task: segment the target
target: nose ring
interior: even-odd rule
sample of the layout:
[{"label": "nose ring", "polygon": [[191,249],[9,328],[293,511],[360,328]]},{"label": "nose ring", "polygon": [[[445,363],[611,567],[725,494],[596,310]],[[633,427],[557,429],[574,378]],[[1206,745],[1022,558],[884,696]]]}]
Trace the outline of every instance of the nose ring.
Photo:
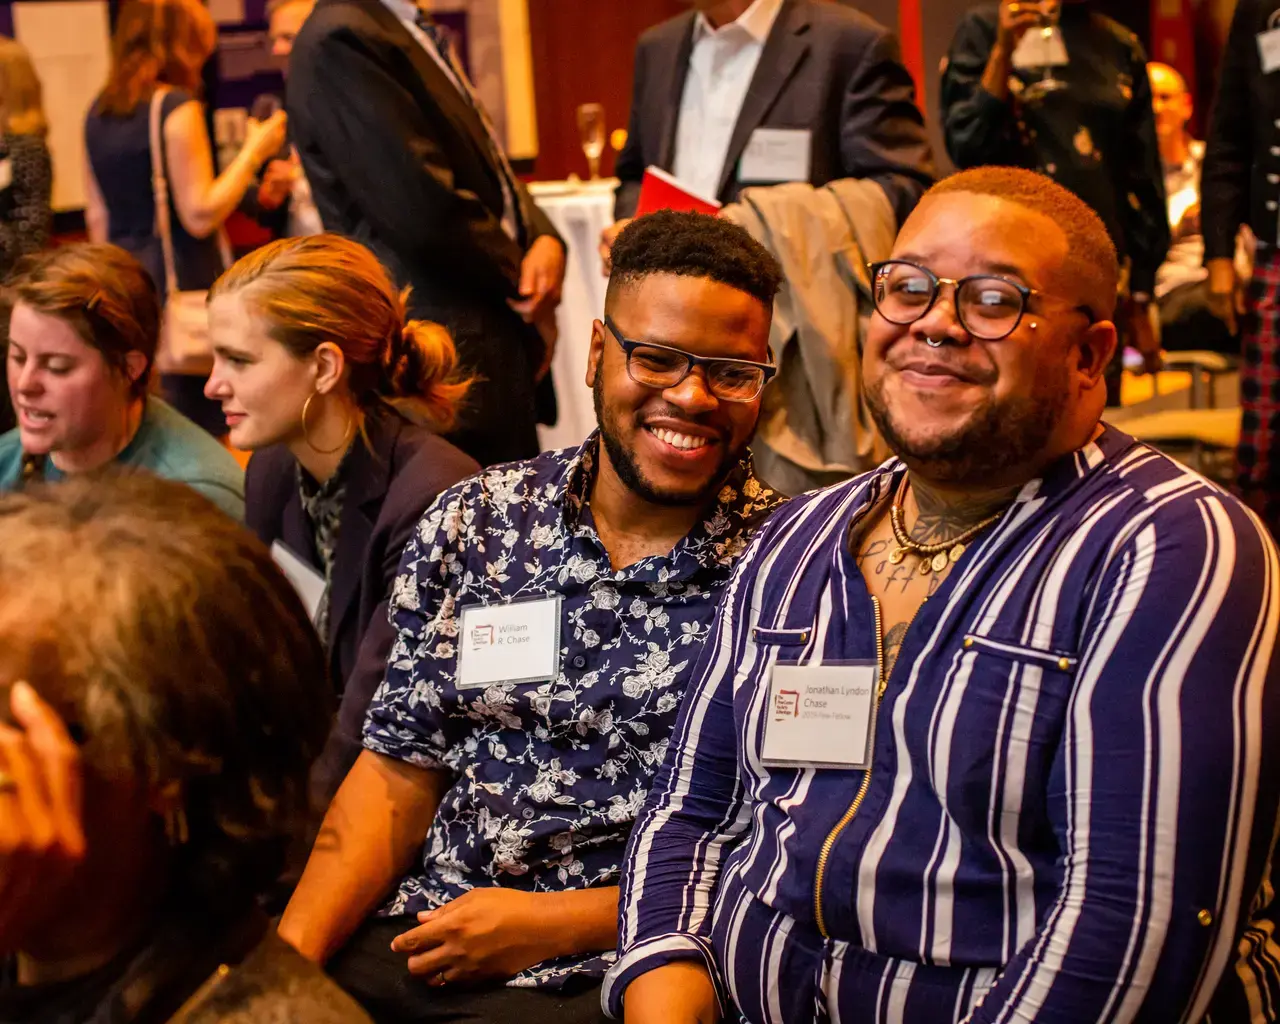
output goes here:
[{"label": "nose ring", "polygon": [[944,339],[935,339],[931,337],[926,337],[925,341],[928,346],[932,348],[940,348],[944,343]]}]

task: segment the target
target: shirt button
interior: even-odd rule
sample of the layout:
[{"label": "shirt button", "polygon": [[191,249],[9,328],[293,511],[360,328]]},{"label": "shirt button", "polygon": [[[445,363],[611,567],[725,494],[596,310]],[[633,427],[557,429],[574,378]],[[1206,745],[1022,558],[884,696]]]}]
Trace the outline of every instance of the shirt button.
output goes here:
[{"label": "shirt button", "polygon": [[1200,924],[1205,927],[1211,926],[1213,922],[1213,914],[1207,909],[1201,909],[1197,915],[1197,919]]},{"label": "shirt button", "polygon": [[1276,119],[1274,122],[1274,126],[1277,128],[1280,128],[1280,119]]},{"label": "shirt button", "polygon": [[521,813],[522,817],[526,820],[532,819],[535,815],[534,809],[530,807],[525,807]]},{"label": "shirt button", "polygon": [[1276,156],[1280,156],[1280,146],[1271,146],[1270,151],[1271,155]]},{"label": "shirt button", "polygon": [[574,668],[579,669],[583,669],[587,663],[587,658],[580,654],[573,657],[571,662]]},{"label": "shirt button", "polygon": [[1272,184],[1276,184],[1280,183],[1280,175],[1272,173],[1267,175],[1267,179],[1268,183]]},{"label": "shirt button", "polygon": [[1266,203],[1266,209],[1273,211],[1277,209],[1277,201],[1271,200]]}]

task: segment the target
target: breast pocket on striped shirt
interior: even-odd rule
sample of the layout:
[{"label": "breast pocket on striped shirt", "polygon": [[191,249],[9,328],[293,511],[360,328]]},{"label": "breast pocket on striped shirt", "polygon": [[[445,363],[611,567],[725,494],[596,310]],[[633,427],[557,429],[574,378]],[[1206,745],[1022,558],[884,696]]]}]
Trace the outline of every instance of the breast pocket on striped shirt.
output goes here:
[{"label": "breast pocket on striped shirt", "polygon": [[1003,812],[1015,818],[1026,810],[1023,799],[1035,801],[1044,790],[1059,745],[1079,661],[1073,652],[1035,646],[996,636],[971,633],[963,636],[947,693],[953,723],[948,781],[949,802],[962,828],[985,829],[992,795],[992,775],[1014,784],[999,787],[1008,803]]}]

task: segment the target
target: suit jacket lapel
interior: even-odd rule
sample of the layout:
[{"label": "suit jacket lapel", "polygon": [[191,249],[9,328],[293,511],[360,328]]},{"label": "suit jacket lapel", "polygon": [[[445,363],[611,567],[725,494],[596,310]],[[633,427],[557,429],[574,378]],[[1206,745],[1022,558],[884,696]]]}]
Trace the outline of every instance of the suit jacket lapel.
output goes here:
[{"label": "suit jacket lapel", "polygon": [[658,49],[656,66],[648,72],[655,93],[647,109],[662,111],[661,131],[656,165],[665,170],[672,171],[680,111],[692,50],[696,13],[692,12],[682,19],[678,46]]},{"label": "suit jacket lapel", "polygon": [[392,454],[399,431],[399,417],[385,410],[370,412],[366,422],[367,446],[359,436],[352,451],[330,587],[329,606],[329,646],[332,654],[337,654],[335,640],[345,618],[356,611],[357,598],[364,573],[366,553],[380,509],[390,484]]},{"label": "suit jacket lapel", "polygon": [[[393,12],[378,0],[369,0],[368,11],[386,33],[399,43],[432,95],[439,109],[454,126],[458,133],[469,140],[491,175],[500,174],[500,169],[493,167],[488,135],[477,111],[436,61],[400,21]],[[501,184],[495,176],[495,186]],[[496,211],[500,217],[502,210]]]},{"label": "suit jacket lapel", "polygon": [[730,140],[717,194],[722,200],[753,132],[761,125],[775,102],[809,50],[807,35],[810,24],[803,0],[785,0],[764,47]]}]

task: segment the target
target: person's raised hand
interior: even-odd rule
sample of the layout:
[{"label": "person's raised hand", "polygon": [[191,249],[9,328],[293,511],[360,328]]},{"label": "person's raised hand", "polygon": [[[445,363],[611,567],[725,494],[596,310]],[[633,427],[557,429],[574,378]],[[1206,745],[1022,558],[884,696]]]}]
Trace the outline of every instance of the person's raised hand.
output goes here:
[{"label": "person's raised hand", "polygon": [[80,753],[57,714],[24,682],[15,683],[8,696],[14,725],[0,723],[0,956],[13,953],[38,914],[50,905],[52,895],[68,880],[85,855],[85,839],[82,821],[82,781]]},{"label": "person's raised hand", "polygon": [[244,147],[251,155],[255,166],[260,167],[281,152],[286,142],[288,117],[284,110],[278,110],[270,117],[264,121],[257,121],[251,118],[247,120]]},{"label": "person's raised hand", "polygon": [[1042,3],[1031,0],[1002,0],[999,11],[997,43],[1009,52],[1014,48],[1029,29],[1041,24],[1043,13]]}]

